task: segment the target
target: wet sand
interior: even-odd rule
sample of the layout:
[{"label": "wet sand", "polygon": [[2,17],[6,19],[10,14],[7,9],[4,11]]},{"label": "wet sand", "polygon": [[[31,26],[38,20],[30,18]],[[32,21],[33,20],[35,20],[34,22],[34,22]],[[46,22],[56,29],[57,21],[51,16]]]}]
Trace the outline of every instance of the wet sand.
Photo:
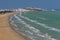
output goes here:
[{"label": "wet sand", "polygon": [[0,14],[0,40],[25,40],[25,39],[13,30],[10,28],[8,21],[8,17],[12,14],[14,13],[7,13],[5,14]]}]

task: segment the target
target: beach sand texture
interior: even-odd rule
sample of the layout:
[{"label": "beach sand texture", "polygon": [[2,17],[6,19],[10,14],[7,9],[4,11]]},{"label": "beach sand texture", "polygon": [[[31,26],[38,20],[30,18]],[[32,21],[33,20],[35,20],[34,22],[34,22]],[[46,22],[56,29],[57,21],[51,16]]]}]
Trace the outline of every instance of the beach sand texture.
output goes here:
[{"label": "beach sand texture", "polygon": [[26,40],[24,38],[11,29],[8,22],[8,17],[12,14],[14,13],[7,13],[5,14],[0,14],[0,40]]}]

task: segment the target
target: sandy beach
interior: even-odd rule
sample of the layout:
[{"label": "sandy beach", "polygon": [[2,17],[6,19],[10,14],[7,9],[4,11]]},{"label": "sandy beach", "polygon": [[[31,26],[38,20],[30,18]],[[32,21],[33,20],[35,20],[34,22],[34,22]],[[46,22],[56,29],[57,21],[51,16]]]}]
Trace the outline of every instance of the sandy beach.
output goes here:
[{"label": "sandy beach", "polygon": [[14,13],[7,13],[5,14],[0,14],[0,40],[25,40],[25,39],[13,30],[10,28],[8,21],[8,17]]}]

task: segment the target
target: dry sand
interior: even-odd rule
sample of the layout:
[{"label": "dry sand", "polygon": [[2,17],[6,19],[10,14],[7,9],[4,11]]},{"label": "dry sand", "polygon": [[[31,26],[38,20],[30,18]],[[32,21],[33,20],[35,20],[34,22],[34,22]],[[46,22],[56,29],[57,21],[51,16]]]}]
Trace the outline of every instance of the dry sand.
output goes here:
[{"label": "dry sand", "polygon": [[3,14],[1,15],[0,13],[0,40],[26,40],[24,38],[11,29],[8,22],[8,17],[12,14],[14,13],[5,13],[7,14]]}]

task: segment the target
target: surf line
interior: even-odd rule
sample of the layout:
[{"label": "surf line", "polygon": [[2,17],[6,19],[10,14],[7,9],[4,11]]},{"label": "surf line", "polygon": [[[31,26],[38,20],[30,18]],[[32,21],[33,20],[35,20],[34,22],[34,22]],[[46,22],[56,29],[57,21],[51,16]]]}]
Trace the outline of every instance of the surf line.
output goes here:
[{"label": "surf line", "polygon": [[20,17],[25,19],[31,22],[33,22],[46,28],[49,30],[54,30],[52,31],[60,32],[60,29],[59,29],[52,27],[47,26],[46,24],[40,23],[35,20],[29,19],[28,17],[22,16],[20,14]]},{"label": "surf line", "polygon": [[18,26],[16,25],[15,25],[13,19],[12,21],[13,16],[10,16],[9,19],[9,23],[15,26],[16,27]]},{"label": "surf line", "polygon": [[[46,18],[42,17],[37,17],[40,18],[42,20],[48,20]],[[20,13],[19,17],[20,16],[22,16],[22,14],[27,14],[25,13]]]},{"label": "surf line", "polygon": [[[33,27],[28,24],[27,24],[23,21],[21,20],[23,19],[21,19],[15,15],[13,16],[20,21],[24,24],[25,24],[26,28],[27,27],[34,32],[38,34],[39,34],[40,30],[37,29]],[[44,35],[40,35],[38,36],[45,37]]]},{"label": "surf line", "polygon": [[[42,37],[46,37],[45,34],[41,35],[40,32],[41,31],[37,29],[28,24],[26,24],[23,20],[18,17],[19,16],[14,15],[14,16],[17,20],[23,22],[21,23],[25,24],[26,28],[27,27],[35,33],[36,33],[37,36]],[[52,39],[57,40],[48,36],[49,39],[54,40]],[[30,31],[26,31],[29,32],[30,34],[34,34],[30,32]],[[33,39],[35,38],[31,37],[29,38]]]}]

